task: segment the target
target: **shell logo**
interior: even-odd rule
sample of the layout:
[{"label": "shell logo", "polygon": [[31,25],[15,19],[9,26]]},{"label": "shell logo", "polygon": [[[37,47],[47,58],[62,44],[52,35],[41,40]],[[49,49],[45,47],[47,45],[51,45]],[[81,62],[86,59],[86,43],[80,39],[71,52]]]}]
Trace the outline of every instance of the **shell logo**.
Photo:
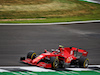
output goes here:
[{"label": "shell logo", "polygon": [[66,60],[67,63],[70,61],[68,57]]},{"label": "shell logo", "polygon": [[37,57],[37,59],[40,59],[40,57]]},{"label": "shell logo", "polygon": [[67,64],[68,63],[72,62],[70,61],[74,59],[72,57],[68,57],[66,60]]},{"label": "shell logo", "polygon": [[42,58],[38,57],[35,59],[33,60],[36,61]]}]

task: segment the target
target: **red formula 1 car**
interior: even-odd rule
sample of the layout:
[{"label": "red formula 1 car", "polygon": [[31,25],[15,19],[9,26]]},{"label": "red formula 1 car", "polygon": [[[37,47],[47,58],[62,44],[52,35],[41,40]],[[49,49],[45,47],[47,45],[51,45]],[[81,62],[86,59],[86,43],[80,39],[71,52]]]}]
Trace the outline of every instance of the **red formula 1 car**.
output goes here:
[{"label": "red formula 1 car", "polygon": [[[27,58],[25,60],[25,57],[21,57],[20,60],[20,61],[31,65],[35,65],[41,67],[47,68],[51,68],[55,69],[59,67],[67,67],[65,66],[70,67],[73,65],[78,67],[87,68],[89,63],[89,61],[87,57],[86,57],[88,53],[88,52],[85,51],[85,50],[74,48],[76,47],[67,47],[63,48],[61,45],[59,48],[60,49],[52,50],[52,52],[50,52],[46,50],[43,51],[45,52],[38,56],[37,56],[35,52],[32,51],[27,54]],[[82,54],[81,55],[81,56],[78,55]]]}]

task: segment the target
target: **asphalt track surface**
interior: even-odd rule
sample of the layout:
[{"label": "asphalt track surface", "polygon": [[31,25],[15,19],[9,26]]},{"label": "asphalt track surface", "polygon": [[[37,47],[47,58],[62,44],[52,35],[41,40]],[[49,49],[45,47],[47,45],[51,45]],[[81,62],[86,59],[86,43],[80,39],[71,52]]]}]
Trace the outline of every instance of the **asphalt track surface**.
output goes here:
[{"label": "asphalt track surface", "polygon": [[73,46],[79,48],[81,48],[89,52],[88,55],[89,61],[90,59],[90,64],[100,64],[100,23],[88,23],[86,24],[79,24],[63,25],[59,25],[39,26],[40,25],[36,26],[37,25],[33,26],[16,26],[18,25],[12,26],[0,26],[0,66],[28,66],[27,64],[23,64],[19,62],[20,57],[22,56],[26,56],[29,51],[33,50],[38,54],[42,53],[44,50],[45,49],[49,50],[49,52],[52,48],[57,49],[59,44],[61,44],[66,47],[70,47]]}]

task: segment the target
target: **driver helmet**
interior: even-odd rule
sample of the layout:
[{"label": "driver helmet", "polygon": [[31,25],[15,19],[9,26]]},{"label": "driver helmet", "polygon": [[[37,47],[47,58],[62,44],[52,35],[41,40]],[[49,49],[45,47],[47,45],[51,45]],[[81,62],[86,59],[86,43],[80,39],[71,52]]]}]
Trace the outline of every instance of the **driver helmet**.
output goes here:
[{"label": "driver helmet", "polygon": [[60,45],[59,44],[59,49],[57,49],[61,51],[60,52],[63,50],[64,46]]},{"label": "driver helmet", "polygon": [[59,48],[64,48],[64,46],[60,45],[59,44]]}]

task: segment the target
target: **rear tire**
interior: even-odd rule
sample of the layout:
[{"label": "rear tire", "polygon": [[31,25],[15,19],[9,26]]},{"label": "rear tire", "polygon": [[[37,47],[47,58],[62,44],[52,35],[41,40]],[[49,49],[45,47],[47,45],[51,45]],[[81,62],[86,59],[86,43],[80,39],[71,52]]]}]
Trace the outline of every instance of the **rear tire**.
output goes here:
[{"label": "rear tire", "polygon": [[79,60],[79,67],[83,68],[87,68],[89,63],[89,59],[85,57],[80,57]]},{"label": "rear tire", "polygon": [[52,66],[52,69],[57,69],[59,65],[59,61],[58,57],[50,57],[50,61]]},{"label": "rear tire", "polygon": [[33,51],[32,51],[27,54],[27,58],[32,59],[32,60],[36,58],[36,53]]}]

